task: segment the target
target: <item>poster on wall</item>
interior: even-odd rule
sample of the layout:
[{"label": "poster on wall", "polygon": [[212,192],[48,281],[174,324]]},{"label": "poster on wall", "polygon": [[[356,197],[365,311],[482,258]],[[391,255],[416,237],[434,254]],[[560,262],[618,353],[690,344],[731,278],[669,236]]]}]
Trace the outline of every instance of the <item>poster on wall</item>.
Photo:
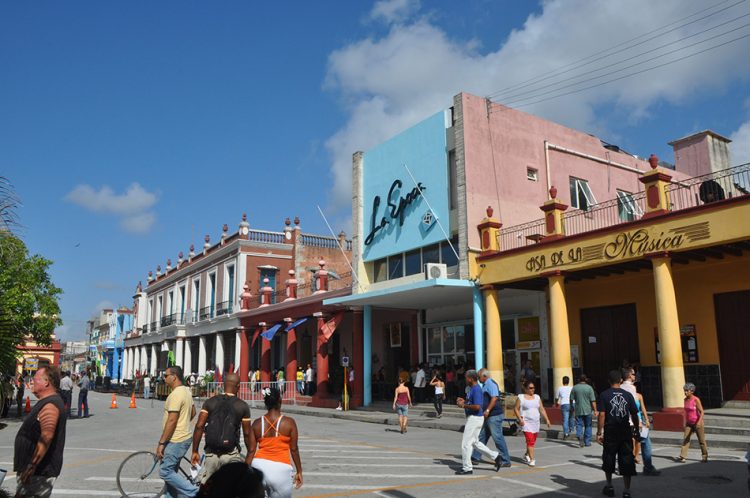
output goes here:
[{"label": "poster on wall", "polygon": [[680,327],[681,345],[682,346],[683,362],[688,363],[695,363],[699,361],[698,357],[697,342],[697,335],[696,326],[693,324],[689,324]]},{"label": "poster on wall", "polygon": [[579,368],[580,366],[580,359],[579,346],[577,345],[572,345],[570,346],[571,356],[571,362],[572,368]]},{"label": "poster on wall", "polygon": [[397,348],[401,347],[401,343],[402,339],[401,336],[401,323],[394,323],[389,325],[390,343],[391,348]]},{"label": "poster on wall", "polygon": [[540,342],[540,324],[539,317],[526,317],[517,319],[518,327],[518,342]]}]

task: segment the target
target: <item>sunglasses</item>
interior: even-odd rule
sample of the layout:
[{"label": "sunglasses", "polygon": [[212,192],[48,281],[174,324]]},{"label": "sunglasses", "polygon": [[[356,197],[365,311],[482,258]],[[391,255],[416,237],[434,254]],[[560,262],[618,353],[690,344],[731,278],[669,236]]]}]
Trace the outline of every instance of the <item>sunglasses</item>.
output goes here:
[{"label": "sunglasses", "polygon": [[530,390],[535,390],[535,387],[533,386],[528,386],[527,389]]}]

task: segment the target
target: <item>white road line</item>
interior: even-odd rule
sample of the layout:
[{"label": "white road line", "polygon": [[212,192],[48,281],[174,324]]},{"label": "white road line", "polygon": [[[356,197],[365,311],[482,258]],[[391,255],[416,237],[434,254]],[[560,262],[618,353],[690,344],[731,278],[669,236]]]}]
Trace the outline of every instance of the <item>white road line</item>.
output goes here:
[{"label": "white road line", "polygon": [[413,463],[405,464],[391,464],[369,463],[364,464],[358,463],[326,463],[320,462],[315,465],[322,467],[390,467],[403,468],[406,464],[410,468],[418,467],[429,468],[440,468],[445,467],[439,464],[411,464]]},{"label": "white road line", "polygon": [[[313,449],[305,451],[307,453],[350,453],[359,454],[376,453],[381,454],[385,451],[381,449],[373,448],[374,449],[346,450],[333,450],[335,449],[327,450],[323,450]],[[412,454],[415,452],[396,452],[402,454]],[[301,449],[304,451],[304,448]]]},{"label": "white road line", "polygon": [[[298,445],[301,449],[316,448],[331,449],[336,444],[309,444],[302,442]],[[351,448],[355,449],[360,448],[365,449],[382,451],[382,449],[376,446],[366,445],[358,445],[356,446],[352,445]]]},{"label": "white road line", "polygon": [[[147,483],[163,483],[163,479],[143,479],[143,480],[136,478],[121,478],[122,481],[133,482],[137,481]],[[116,477],[111,477],[103,476],[105,477],[97,476],[92,476],[94,477],[89,477],[84,480],[89,481],[112,482],[116,482]]]},{"label": "white road line", "polygon": [[598,461],[601,462],[602,458],[590,458],[581,460],[571,461],[560,463],[547,465],[538,467],[538,468],[542,469],[573,465],[577,464],[581,462],[594,462]]},{"label": "white road line", "polygon": [[558,488],[554,488],[540,485],[519,480],[503,477],[492,477],[495,479],[529,487],[547,492],[550,492],[561,495],[577,497],[578,498],[589,498],[585,495],[582,495],[562,490]]},{"label": "white road line", "polygon": [[[327,459],[364,459],[387,460],[433,460],[437,457],[426,457],[407,456],[403,457],[397,456],[363,456],[343,455],[341,456],[329,455],[324,457]],[[447,460],[460,461],[460,459],[447,457],[441,457],[440,460]]]},{"label": "white road line", "polygon": [[122,497],[121,493],[118,491],[101,491],[93,490],[71,489],[57,489],[53,489],[52,496],[61,496],[65,495],[82,496],[101,496]]},{"label": "white road line", "polygon": [[366,478],[373,478],[377,479],[382,478],[396,478],[419,479],[433,479],[437,478],[444,479],[475,479],[482,476],[468,476],[448,474],[449,475],[431,474],[385,474],[381,473],[373,474],[365,474],[357,473],[355,474],[343,472],[304,472],[305,476],[333,477]]},{"label": "white road line", "polygon": [[379,489],[386,486],[374,486],[352,485],[320,484],[308,484],[306,481],[303,486],[303,489],[332,489],[355,490],[364,490]]}]

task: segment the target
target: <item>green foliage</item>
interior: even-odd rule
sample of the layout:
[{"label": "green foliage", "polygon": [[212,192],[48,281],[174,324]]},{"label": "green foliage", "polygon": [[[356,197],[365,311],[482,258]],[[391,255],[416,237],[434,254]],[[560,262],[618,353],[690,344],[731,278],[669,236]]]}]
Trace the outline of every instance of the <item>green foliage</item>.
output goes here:
[{"label": "green foliage", "polygon": [[61,325],[59,299],[63,291],[52,283],[48,270],[52,262],[38,255],[30,255],[23,241],[6,231],[0,229],[0,372],[9,372],[14,369],[16,360],[16,347],[24,342],[26,336],[30,336],[36,342],[43,345],[50,344],[55,327]]}]

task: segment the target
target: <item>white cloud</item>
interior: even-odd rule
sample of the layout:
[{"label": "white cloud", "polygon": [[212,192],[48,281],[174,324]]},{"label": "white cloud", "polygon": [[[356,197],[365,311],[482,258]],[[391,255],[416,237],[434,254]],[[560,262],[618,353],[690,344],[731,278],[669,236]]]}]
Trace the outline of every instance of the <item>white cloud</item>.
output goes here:
[{"label": "white cloud", "polygon": [[[452,96],[462,91],[480,95],[486,95],[572,63],[592,53],[615,45],[706,8],[702,0],[652,2],[648,0],[634,0],[623,7],[621,3],[590,0],[550,0],[543,3],[543,12],[529,16],[523,26],[511,32],[502,45],[481,53],[477,40],[457,40],[425,17],[403,24],[398,14],[411,2],[378,2],[370,15],[391,23],[388,34],[363,38],[332,52],[329,57],[325,87],[338,95],[349,116],[348,121],[326,141],[326,146],[332,157],[331,172],[333,183],[331,195],[333,209],[348,208],[351,200],[351,154],[358,150],[366,150],[439,110],[452,105]],[[597,115],[597,106],[605,104],[620,111],[633,122],[644,119],[653,104],[664,101],[678,103],[698,93],[721,90],[728,82],[750,76],[750,64],[739,64],[749,49],[747,39],[666,67],[568,96],[523,107],[524,111],[589,132],[606,133],[606,120]],[[677,42],[681,38],[744,13],[736,9],[674,31],[626,52],[611,55],[581,70],[589,70],[583,81],[592,85],[610,78],[592,79],[619,66],[597,72],[592,70],[670,42],[675,44],[623,65],[678,48],[734,27],[736,23],[701,36]],[[722,38],[646,64],[646,68],[742,34],[736,32]],[[506,102],[518,92],[507,92],[496,101]],[[520,90],[526,92],[536,87],[525,85]],[[580,72],[571,72],[559,77],[564,78]]]},{"label": "white cloud", "polygon": [[98,303],[97,303],[92,312],[98,316],[99,312],[104,309],[114,309],[116,305],[112,302],[108,300],[103,300]]},{"label": "white cloud", "polygon": [[139,233],[145,233],[152,227],[156,220],[156,216],[151,210],[158,200],[157,195],[144,189],[139,183],[135,182],[130,185],[124,193],[118,194],[111,188],[105,185],[98,190],[87,184],[78,185],[64,197],[65,200],[95,213],[111,214],[120,217],[120,226],[128,232]]},{"label": "white cloud", "polygon": [[420,3],[419,0],[379,0],[374,5],[369,17],[374,20],[381,20],[389,24],[397,22],[403,21],[419,10]]},{"label": "white cloud", "polygon": [[746,121],[734,132],[729,137],[732,141],[731,146],[731,155],[732,165],[736,165],[750,163],[750,121]]}]

